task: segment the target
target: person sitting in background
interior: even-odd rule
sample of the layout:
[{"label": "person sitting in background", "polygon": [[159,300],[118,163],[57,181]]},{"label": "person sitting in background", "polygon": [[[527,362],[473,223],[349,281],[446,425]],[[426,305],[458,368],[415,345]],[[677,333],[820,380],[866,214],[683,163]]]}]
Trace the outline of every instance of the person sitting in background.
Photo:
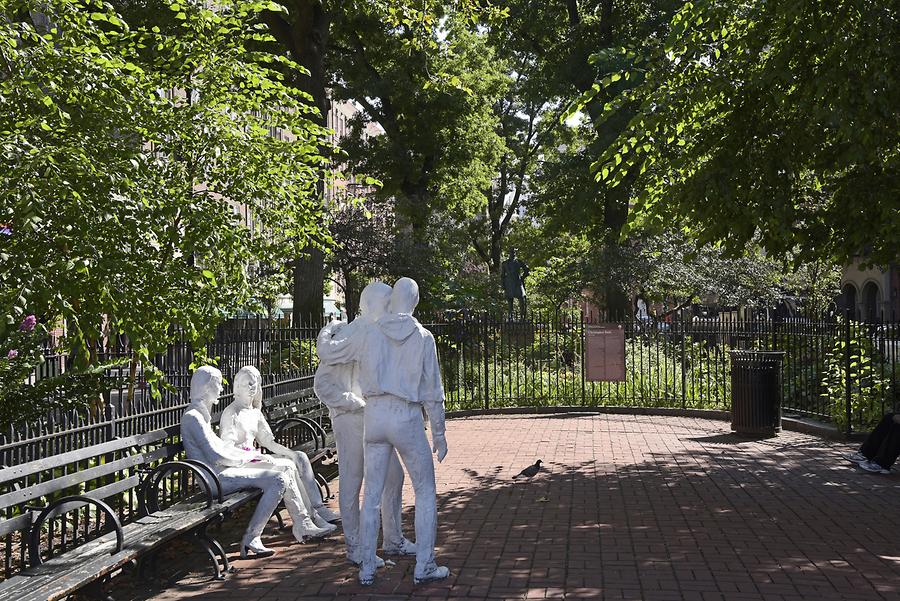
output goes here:
[{"label": "person sitting in background", "polygon": [[870,472],[889,475],[891,467],[900,455],[900,414],[889,413],[884,416],[881,421],[868,436],[857,452],[850,453],[844,456],[849,460],[858,463],[861,468]]}]

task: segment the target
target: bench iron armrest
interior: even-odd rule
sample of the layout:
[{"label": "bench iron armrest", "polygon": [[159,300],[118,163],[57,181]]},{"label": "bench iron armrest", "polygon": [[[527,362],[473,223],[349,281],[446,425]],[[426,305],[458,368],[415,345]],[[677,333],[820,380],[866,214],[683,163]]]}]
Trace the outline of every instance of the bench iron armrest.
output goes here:
[{"label": "bench iron armrest", "polygon": [[[189,471],[199,476],[207,498],[207,508],[211,507],[216,500],[220,505],[223,501],[221,485],[215,473],[207,466],[200,462],[190,461],[171,461],[163,463],[156,467],[144,481],[142,487],[144,511],[149,514],[159,512],[158,485],[164,476],[178,472]],[[212,493],[214,485],[217,494]]]},{"label": "bench iron armrest", "polygon": [[279,421],[273,426],[273,433],[277,438],[283,430],[293,425],[299,424],[304,426],[311,432],[313,440],[315,444],[315,451],[319,450],[320,445],[323,449],[326,445],[326,434],[323,428],[318,424],[312,420],[302,417],[290,417]]},{"label": "bench iron armrest", "polygon": [[327,447],[326,440],[328,435],[326,431],[321,424],[312,419],[308,418],[303,418],[310,422],[314,429],[318,431],[321,441],[321,446],[323,449]]},{"label": "bench iron armrest", "polygon": [[198,467],[206,471],[211,480],[215,484],[217,499],[219,504],[223,503],[223,492],[221,483],[217,473],[207,464],[201,461],[192,459],[183,459],[181,461]]},{"label": "bench iron armrest", "polygon": [[124,543],[124,533],[120,521],[112,508],[104,501],[84,495],[72,495],[58,499],[43,509],[31,527],[28,544],[30,566],[40,566],[43,562],[40,553],[41,525],[48,519],[88,504],[97,506],[114,525],[116,534],[116,545],[110,555],[114,555],[122,550]]}]

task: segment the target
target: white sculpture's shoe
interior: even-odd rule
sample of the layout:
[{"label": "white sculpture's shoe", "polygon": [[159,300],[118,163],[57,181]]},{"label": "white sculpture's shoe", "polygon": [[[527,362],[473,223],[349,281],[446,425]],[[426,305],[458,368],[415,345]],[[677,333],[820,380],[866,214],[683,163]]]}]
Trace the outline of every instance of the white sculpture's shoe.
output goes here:
[{"label": "white sculpture's shoe", "polygon": [[[360,550],[357,548],[348,548],[347,555],[347,560],[354,564],[361,567],[362,561],[360,554]],[[375,560],[375,565],[376,569],[381,568],[385,566],[385,561],[380,557],[376,555]]]},{"label": "white sculpture's shoe", "polygon": [[248,559],[248,552],[257,558],[269,557],[275,555],[275,551],[264,546],[259,536],[249,540],[243,539],[241,545],[241,559]]},{"label": "white sculpture's shoe", "polygon": [[360,584],[366,586],[372,585],[375,580],[375,573],[376,569],[373,564],[372,566],[361,565],[359,570],[358,579]]},{"label": "white sculpture's shoe", "polygon": [[318,527],[311,519],[307,518],[298,524],[295,524],[292,531],[296,539],[300,542],[304,542],[308,539],[320,539],[325,537],[335,531],[338,528],[332,524],[326,523],[325,527]]},{"label": "white sculpture's shoe", "polygon": [[420,570],[417,566],[414,572],[414,583],[418,584],[445,579],[450,575],[450,570],[444,566],[439,566],[434,563],[430,563],[424,570]]},{"label": "white sculpture's shoe", "polygon": [[311,520],[318,528],[331,529],[335,526],[326,519],[320,515],[317,511],[313,510],[310,514]]},{"label": "white sculpture's shoe", "polygon": [[411,541],[403,537],[400,543],[385,543],[382,550],[385,555],[392,556],[411,556],[416,554],[416,545]]},{"label": "white sculpture's shoe", "polygon": [[316,513],[324,520],[330,523],[336,522],[341,520],[340,514],[323,505],[315,508]]}]

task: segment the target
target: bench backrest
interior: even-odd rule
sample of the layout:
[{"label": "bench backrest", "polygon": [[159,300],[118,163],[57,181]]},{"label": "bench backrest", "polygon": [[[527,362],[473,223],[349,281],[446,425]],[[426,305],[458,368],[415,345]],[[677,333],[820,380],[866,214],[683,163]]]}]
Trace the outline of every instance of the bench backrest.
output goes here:
[{"label": "bench backrest", "polygon": [[[302,446],[317,448],[324,445],[324,440],[316,441],[316,432],[331,432],[331,426],[327,407],[319,401],[314,392],[313,388],[306,388],[296,392],[274,397],[264,400],[263,407],[267,420],[274,431],[278,442],[290,448],[298,448]],[[315,430],[302,424],[296,423],[298,418],[312,422],[318,426]],[[281,422],[294,422],[282,424],[286,427],[278,427]]]},{"label": "bench backrest", "polygon": [[[108,505],[123,525],[139,517],[141,497],[140,488],[143,472],[163,462],[180,456],[183,451],[178,427],[174,426],[80,449],[34,461],[0,469],[0,540],[4,541],[7,550],[0,576],[8,577],[34,562],[28,559],[28,540],[34,522],[43,508],[64,497],[81,495]],[[74,500],[57,508],[45,523],[41,547],[47,556],[58,554],[103,534],[111,526],[110,520],[97,505]]]},{"label": "bench backrest", "polygon": [[[5,547],[0,579],[9,577],[31,564],[28,555],[28,540],[34,522],[43,509],[58,499],[74,495],[84,495],[107,504],[124,525],[140,516],[142,497],[140,487],[145,473],[163,462],[184,457],[179,425],[174,425],[149,432],[112,440],[8,467],[0,465],[0,539]],[[55,510],[44,530],[41,547],[47,556],[60,553],[100,536],[108,530],[109,519],[94,505],[74,500]],[[327,409],[319,402],[311,387],[299,391],[290,391],[270,397],[263,403],[271,426],[284,419],[301,417],[315,422],[330,432]],[[168,505],[190,494],[197,488],[194,474],[172,473],[168,480],[173,484],[161,484],[159,489],[166,489],[160,504]],[[289,447],[317,446],[310,428],[290,426],[279,432],[279,441]]]}]

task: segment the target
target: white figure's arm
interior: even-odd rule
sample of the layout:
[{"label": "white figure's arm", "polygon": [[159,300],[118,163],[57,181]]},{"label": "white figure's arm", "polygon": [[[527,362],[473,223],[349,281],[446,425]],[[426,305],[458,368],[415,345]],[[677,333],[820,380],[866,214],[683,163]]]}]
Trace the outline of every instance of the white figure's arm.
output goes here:
[{"label": "white figure's arm", "polygon": [[328,401],[323,401],[328,407],[345,412],[355,411],[364,408],[366,405],[365,400],[360,397],[351,391],[347,391]]},{"label": "white figure's arm", "polygon": [[442,401],[439,402],[426,402],[424,405],[431,426],[433,445],[433,452],[437,454],[438,461],[441,463],[448,453],[448,447],[445,432],[445,421],[444,417],[445,413],[444,405]]},{"label": "white figure's arm", "polygon": [[425,341],[422,379],[420,383],[420,396],[430,423],[433,442],[433,449],[440,463],[447,455],[448,449],[445,433],[445,419],[444,392],[440,374],[435,342],[432,336],[428,336]]},{"label": "white figure's arm", "polygon": [[203,456],[198,459],[211,462],[220,467],[228,467],[241,466],[251,462],[258,457],[258,453],[243,451],[227,444],[214,433],[211,426],[205,420],[193,415],[187,415],[182,420],[181,429],[182,437],[196,448]]},{"label": "white figure's arm", "polygon": [[362,332],[350,325],[342,329],[338,336],[334,336],[334,330],[339,327],[345,325],[343,322],[332,322],[322,328],[317,338],[317,354],[321,362],[331,365],[352,362],[356,359],[361,343],[359,339]]},{"label": "white figure's arm", "polygon": [[238,447],[238,439],[237,430],[235,426],[235,419],[236,415],[229,404],[223,412],[220,418],[219,425],[219,436],[224,443],[231,447]]},{"label": "white figure's arm", "polygon": [[316,395],[326,406],[339,412],[346,412],[353,411],[365,407],[365,401],[352,390],[347,389],[353,386],[352,382],[354,367],[353,363],[333,365],[320,364],[314,377],[314,391]]},{"label": "white figure's arm", "polygon": [[273,432],[264,416],[260,415],[258,423],[256,439],[260,445],[275,455],[284,457],[293,458],[294,452],[290,449],[278,443],[275,439]]}]

